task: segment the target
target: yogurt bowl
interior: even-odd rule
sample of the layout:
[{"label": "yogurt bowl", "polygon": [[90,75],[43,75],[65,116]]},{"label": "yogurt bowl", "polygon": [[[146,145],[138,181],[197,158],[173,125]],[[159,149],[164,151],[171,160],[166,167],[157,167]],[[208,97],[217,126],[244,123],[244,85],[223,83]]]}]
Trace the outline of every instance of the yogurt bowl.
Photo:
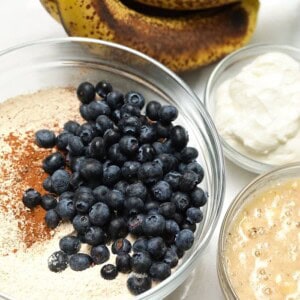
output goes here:
[{"label": "yogurt bowl", "polygon": [[[204,102],[207,109],[215,121],[222,143],[226,157],[241,167],[256,173],[264,172],[282,164],[298,161],[299,155],[288,158],[292,151],[293,145],[300,140],[294,138],[295,134],[291,128],[298,125],[296,118],[294,123],[284,125],[276,130],[276,118],[281,116],[286,120],[292,120],[292,115],[297,111],[293,107],[291,99],[299,96],[288,96],[289,91],[296,88],[289,85],[296,78],[290,77],[284,82],[285,75],[278,74],[282,71],[289,77],[291,70],[287,67],[293,58],[295,66],[291,67],[298,70],[296,74],[299,82],[300,74],[300,50],[289,46],[279,45],[258,44],[242,48],[226,57],[218,64],[209,77],[205,90]],[[281,99],[281,104],[277,103],[277,91],[282,91],[281,85],[286,90],[285,99]],[[230,113],[233,117],[228,122],[225,129],[224,120],[218,125],[218,117],[228,117]],[[217,97],[222,98],[226,99],[217,111]],[[229,113],[233,106],[237,120],[241,114],[239,122],[235,121],[233,111]],[[276,69],[276,76],[271,76],[271,68]],[[235,129],[228,129],[234,123]],[[286,156],[278,151],[280,147]],[[266,60],[258,62],[258,58]],[[290,148],[287,147],[290,142]]]},{"label": "yogurt bowl", "polygon": [[[63,39],[46,40],[24,44],[0,52],[0,72],[6,75],[1,77],[0,84],[0,103],[9,98],[51,88],[77,87],[81,81],[88,81],[95,83],[104,79],[108,81],[119,90],[134,90],[142,93],[147,101],[156,100],[176,106],[179,112],[179,118],[177,122],[189,129],[190,145],[198,149],[199,154],[198,161],[203,166],[205,177],[200,186],[208,193],[209,199],[207,204],[204,208],[204,218],[196,230],[194,246],[183,257],[180,263],[171,276],[144,293],[135,298],[140,299],[161,299],[170,293],[183,282],[195,265],[195,261],[199,258],[207,245],[214,231],[222,206],[225,186],[224,175],[224,167],[222,151],[218,136],[212,121],[199,100],[186,84],[178,77],[158,62],[134,50],[112,43],[82,38],[67,38]],[[4,299],[18,299],[17,295],[11,294],[1,297]],[[34,116],[34,105],[28,112]],[[18,113],[18,107],[16,103],[14,108]],[[85,276],[83,271],[79,276]],[[88,292],[86,297],[90,298]]]}]

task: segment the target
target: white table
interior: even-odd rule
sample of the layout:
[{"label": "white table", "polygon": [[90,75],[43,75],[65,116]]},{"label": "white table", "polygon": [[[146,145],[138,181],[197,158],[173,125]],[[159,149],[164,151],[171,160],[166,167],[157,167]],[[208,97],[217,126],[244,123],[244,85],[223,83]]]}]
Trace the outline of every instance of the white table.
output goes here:
[{"label": "white table", "polygon": [[[16,44],[27,41],[45,38],[64,37],[66,35],[62,27],[51,18],[41,6],[38,0],[1,0],[0,5],[0,50]],[[300,47],[300,0],[290,0],[286,1],[278,0],[261,0],[261,4],[256,32],[252,38],[251,43],[276,43],[287,44]],[[193,300],[200,299],[211,300],[222,299],[222,296],[217,277],[216,266],[216,258],[217,242],[220,224],[219,222],[209,246],[196,267],[194,272],[190,274],[186,282],[167,298],[169,300],[186,299]],[[230,162],[226,161],[226,179],[227,183],[224,207],[220,221],[221,221],[226,210],[231,201],[241,188],[251,181],[256,175],[245,171]],[[198,96],[202,99],[203,87],[212,69],[212,66],[203,69],[187,73],[183,77],[187,82],[195,91]]]}]

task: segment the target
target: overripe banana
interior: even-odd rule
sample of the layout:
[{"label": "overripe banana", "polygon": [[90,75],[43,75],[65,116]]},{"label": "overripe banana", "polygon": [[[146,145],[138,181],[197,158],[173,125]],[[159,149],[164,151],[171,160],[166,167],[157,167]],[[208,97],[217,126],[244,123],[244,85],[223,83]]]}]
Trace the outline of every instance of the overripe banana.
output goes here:
[{"label": "overripe banana", "polygon": [[182,71],[192,69],[213,62],[245,44],[249,39],[254,31],[259,4],[258,0],[246,0],[215,10],[191,12],[176,17],[151,15],[136,10],[123,4],[120,0],[57,0],[58,7],[62,23],[68,34],[72,36],[80,36],[113,41],[139,50],[155,58],[175,71]]},{"label": "overripe banana", "polygon": [[56,21],[60,23],[60,17],[58,12],[58,8],[55,0],[40,0],[41,3],[47,11]]},{"label": "overripe banana", "polygon": [[135,1],[151,6],[158,7],[166,9],[183,10],[194,10],[203,9],[222,6],[225,5],[235,2],[239,1],[237,0],[135,0]]}]

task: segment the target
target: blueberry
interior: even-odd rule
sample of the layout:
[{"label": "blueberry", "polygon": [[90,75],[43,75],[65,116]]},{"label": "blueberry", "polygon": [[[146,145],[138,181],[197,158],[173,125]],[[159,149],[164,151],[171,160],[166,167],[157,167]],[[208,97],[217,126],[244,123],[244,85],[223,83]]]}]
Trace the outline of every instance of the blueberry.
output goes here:
[{"label": "blueberry", "polygon": [[102,267],[100,272],[102,277],[107,280],[112,280],[116,278],[118,274],[117,267],[111,264],[107,264]]},{"label": "blueberry", "polygon": [[71,191],[67,191],[63,193],[59,196],[59,201],[61,201],[63,199],[73,199],[73,198],[75,194],[75,193]]},{"label": "blueberry", "polygon": [[61,251],[55,251],[48,259],[48,268],[53,272],[60,272],[66,269],[68,265],[68,255]]},{"label": "blueberry", "polygon": [[174,192],[171,198],[171,202],[173,202],[176,206],[177,211],[180,212],[185,212],[190,206],[190,199],[188,195],[184,193],[180,192],[176,192],[175,194]]},{"label": "blueberry", "polygon": [[85,234],[90,227],[91,225],[88,215],[77,215],[73,218],[72,222],[74,229],[80,234]]},{"label": "blueberry", "polygon": [[172,235],[176,235],[180,230],[180,228],[178,224],[175,220],[169,219],[170,220],[166,220],[166,225],[165,230],[167,234]]},{"label": "blueberry", "polygon": [[119,180],[121,176],[121,171],[120,167],[115,165],[111,165],[103,170],[103,184],[107,185],[108,186],[112,186],[119,181]]},{"label": "blueberry", "polygon": [[93,118],[91,114],[90,116],[90,111],[88,109],[88,105],[82,104],[81,106],[80,104],[79,111],[81,116],[84,120],[89,121],[93,120]]},{"label": "blueberry", "polygon": [[40,193],[34,189],[33,188],[29,188],[24,192],[22,200],[24,205],[29,208],[31,209],[35,207],[41,203],[42,198]]},{"label": "blueberry", "polygon": [[157,139],[157,130],[155,125],[153,124],[149,124],[141,126],[139,139],[140,143],[152,143],[156,141]]},{"label": "blueberry", "polygon": [[185,171],[179,181],[179,187],[180,191],[185,192],[191,192],[197,185],[199,183],[198,176],[195,172],[186,170],[188,171]]},{"label": "blueberry", "polygon": [[178,172],[174,171],[172,171],[168,173],[164,176],[164,181],[168,182],[170,186],[171,186],[173,190],[177,190],[179,187],[179,182],[182,175]]},{"label": "blueberry", "polygon": [[141,126],[141,122],[139,118],[135,116],[129,116],[131,117],[123,118],[118,122],[118,124],[119,128],[124,135],[131,135],[135,136],[139,135]]},{"label": "blueberry", "polygon": [[165,219],[162,215],[158,214],[151,214],[146,217],[142,225],[143,232],[148,236],[159,236],[163,234],[165,230]]},{"label": "blueberry", "polygon": [[63,127],[64,131],[66,131],[70,133],[75,135],[76,133],[76,132],[80,126],[80,124],[78,122],[70,120],[65,123]]},{"label": "blueberry", "polygon": [[143,214],[137,214],[139,215],[132,216],[128,221],[128,229],[131,234],[136,235],[138,236],[143,234],[143,224],[145,217]]},{"label": "blueberry", "polygon": [[147,273],[152,263],[151,257],[150,257],[149,253],[145,252],[137,252],[132,255],[131,266],[133,271],[137,273]]},{"label": "blueberry", "polygon": [[184,220],[184,215],[183,217],[182,212],[178,211],[180,212],[176,211],[173,217],[173,220],[179,225],[181,225],[182,224]]},{"label": "blueberry", "polygon": [[56,211],[62,220],[72,220],[76,213],[76,211],[74,205],[73,200],[69,199],[61,199],[63,200],[59,201],[55,209],[56,209]]},{"label": "blueberry", "polygon": [[126,135],[122,137],[119,142],[121,152],[128,156],[134,156],[137,151],[139,147],[139,143],[137,139],[135,137],[131,136],[126,136]]},{"label": "blueberry", "polygon": [[109,106],[103,101],[99,101],[95,100],[97,101],[93,101],[87,105],[86,112],[86,116],[88,117],[84,119],[86,119],[89,121],[94,121],[98,119],[98,117],[103,116],[105,117],[110,115],[111,114],[111,110]]},{"label": "blueberry", "polygon": [[46,194],[44,195],[43,195],[41,199],[41,203],[40,203],[42,207],[46,210],[54,209],[56,207],[57,203],[57,201],[55,197],[51,194]]},{"label": "blueberry", "polygon": [[151,287],[152,282],[151,279],[147,276],[140,277],[134,276],[130,276],[127,281],[127,286],[130,291],[133,295],[138,295],[150,289]]},{"label": "blueberry", "polygon": [[201,188],[196,187],[191,193],[190,195],[192,204],[195,207],[199,207],[204,206],[207,202],[207,196]]},{"label": "blueberry", "polygon": [[84,214],[89,212],[89,210],[95,202],[95,199],[92,193],[88,193],[84,192],[79,193],[77,192],[74,198],[74,204],[77,212]]},{"label": "blueberry", "polygon": [[105,132],[109,129],[113,129],[114,125],[113,121],[107,116],[105,115],[101,115],[97,117],[96,122],[96,127],[100,134],[103,136]]},{"label": "blueberry", "polygon": [[168,124],[175,120],[176,119],[178,115],[178,111],[177,108],[171,105],[165,105],[161,107],[159,111],[159,120],[164,124]]},{"label": "blueberry", "polygon": [[129,185],[126,189],[126,197],[137,197],[143,200],[145,200],[147,195],[147,189],[143,183],[136,181],[138,182]]},{"label": "blueberry", "polygon": [[79,156],[83,154],[85,150],[84,145],[80,137],[78,136],[70,136],[68,140],[68,144],[67,149],[70,153],[71,154],[75,156]]},{"label": "blueberry", "polygon": [[121,151],[119,143],[115,143],[117,144],[113,144],[108,150],[108,156],[111,161],[118,165],[123,165],[124,162],[127,161],[127,158]]},{"label": "blueberry", "polygon": [[91,223],[98,226],[102,226],[108,223],[111,217],[110,211],[108,206],[100,201],[92,206],[89,212],[89,219]]},{"label": "blueberry", "polygon": [[64,168],[65,164],[65,160],[63,155],[59,152],[54,152],[45,158],[42,163],[42,166],[45,172],[51,175],[52,174],[57,170],[61,168]]},{"label": "blueberry", "polygon": [[77,194],[85,193],[92,194],[93,192],[93,191],[90,187],[84,186],[79,186],[81,187],[77,188],[74,195]]},{"label": "blueberry", "polygon": [[131,271],[131,258],[129,254],[127,253],[121,253],[117,255],[116,260],[116,267],[119,272],[124,273],[130,273]]},{"label": "blueberry", "polygon": [[106,99],[107,103],[112,110],[114,110],[121,107],[122,106],[124,102],[124,98],[123,94],[117,91],[113,91],[109,93],[108,93],[106,97]]},{"label": "blueberry", "polygon": [[178,163],[178,161],[175,156],[170,154],[164,153],[163,154],[159,154],[155,160],[154,161],[160,164],[165,174],[172,170],[177,169]]},{"label": "blueberry", "polygon": [[95,246],[105,243],[106,237],[104,232],[100,227],[92,226],[88,228],[84,235],[85,242],[90,245]]},{"label": "blueberry", "polygon": [[112,93],[113,88],[111,84],[108,82],[103,80],[103,81],[98,82],[95,87],[95,90],[98,95],[102,97],[106,97],[111,91]]},{"label": "blueberry", "polygon": [[114,185],[114,189],[118,190],[122,193],[125,194],[126,192],[126,190],[128,186],[129,185],[127,181],[123,180],[121,180]]},{"label": "blueberry", "polygon": [[78,172],[80,171],[82,162],[87,158],[84,156],[74,156],[69,153],[68,153],[66,157],[67,164],[69,165],[73,173],[74,172]]},{"label": "blueberry", "polygon": [[154,157],[156,152],[155,151],[153,147],[149,144],[142,144],[139,149],[136,157],[137,161],[142,163],[152,161]]},{"label": "blueberry", "polygon": [[204,175],[204,171],[200,164],[196,162],[192,162],[190,163],[186,166],[186,170],[188,171],[192,171],[196,173],[198,176],[198,180],[200,183],[203,179]]},{"label": "blueberry", "polygon": [[109,249],[104,245],[97,245],[99,246],[92,247],[91,250],[90,254],[94,263],[97,264],[101,264],[109,260],[110,254]]},{"label": "blueberry", "polygon": [[136,215],[142,212],[144,208],[144,203],[142,199],[137,197],[127,197],[125,200],[124,205],[129,216]]},{"label": "blueberry", "polygon": [[182,150],[187,144],[189,139],[187,131],[181,126],[179,125],[172,127],[170,137],[172,146],[178,150]]},{"label": "blueberry", "polygon": [[183,174],[187,169],[187,164],[181,163],[178,165],[178,169],[179,173]]},{"label": "blueberry", "polygon": [[192,224],[198,223],[202,221],[203,217],[203,215],[202,211],[198,208],[194,207],[189,207],[186,212],[187,220],[189,222]]},{"label": "blueberry", "polygon": [[145,204],[144,209],[146,212],[152,211],[150,210],[154,210],[156,209],[157,211],[157,213],[160,205],[160,203],[156,201],[150,200],[151,201],[147,201]]},{"label": "blueberry", "polygon": [[102,179],[103,171],[103,167],[101,163],[97,160],[92,158],[87,158],[81,163],[80,174],[84,179],[88,181],[91,180],[91,181],[95,180],[97,181]]},{"label": "blueberry", "polygon": [[52,185],[51,176],[47,176],[49,177],[45,177],[47,178],[44,180],[42,185],[45,190],[51,193],[54,192]]},{"label": "blueberry", "polygon": [[121,135],[119,131],[111,128],[106,130],[103,136],[104,143],[106,147],[108,147],[116,143],[118,143],[121,137]]},{"label": "blueberry", "polygon": [[159,163],[151,162],[146,162],[145,164],[144,162],[138,172],[138,178],[142,181],[147,184],[154,184],[161,179],[163,175],[163,171],[161,165],[157,164]]},{"label": "blueberry", "polygon": [[123,104],[120,110],[121,118],[127,118],[131,116],[133,116],[140,117],[141,113],[140,108],[137,106],[136,106],[129,104]]},{"label": "blueberry", "polygon": [[181,161],[185,163],[189,163],[196,159],[198,157],[198,153],[197,149],[196,149],[192,147],[185,147],[180,153],[180,157]]},{"label": "blueberry", "polygon": [[77,96],[80,101],[84,104],[87,104],[94,100],[95,96],[95,89],[93,85],[91,83],[87,82],[83,82],[78,86],[77,91]]},{"label": "blueberry", "polygon": [[147,103],[146,108],[146,114],[148,118],[154,121],[157,121],[159,118],[159,111],[161,107],[161,104],[159,102],[155,101],[151,101]]},{"label": "blueberry", "polygon": [[57,227],[61,219],[57,212],[53,209],[51,209],[47,211],[45,217],[45,222],[48,228],[53,229]]},{"label": "blueberry", "polygon": [[176,241],[175,239],[176,246],[177,248],[185,251],[191,248],[194,242],[194,235],[192,231],[188,229],[182,229],[176,236]]},{"label": "blueberry", "polygon": [[176,253],[175,249],[171,248],[168,248],[166,252],[164,257],[163,262],[168,264],[171,268],[175,267],[178,263],[179,258],[178,257],[177,253]]},{"label": "blueberry", "polygon": [[113,111],[111,115],[112,120],[116,123],[118,123],[121,119],[122,118],[121,115],[120,109],[117,109]]},{"label": "blueberry", "polygon": [[165,254],[167,250],[167,248],[164,241],[161,237],[153,237],[148,240],[148,245],[147,249],[149,253],[153,259],[158,260],[162,258]]},{"label": "blueberry", "polygon": [[141,94],[137,92],[131,91],[126,94],[124,98],[124,102],[138,107],[141,109],[142,109],[145,104],[145,100],[142,94]]},{"label": "blueberry", "polygon": [[137,177],[137,174],[139,169],[141,165],[139,162],[135,161],[126,161],[123,165],[121,171],[124,178],[128,180],[129,179],[131,179]]},{"label": "blueberry", "polygon": [[171,275],[171,268],[169,264],[162,262],[156,262],[155,264],[154,262],[150,268],[149,273],[152,279],[156,281],[161,281],[165,279]]},{"label": "blueberry", "polygon": [[93,130],[87,129],[83,129],[82,131],[81,129],[79,136],[82,142],[85,146],[89,145],[89,144],[93,139],[95,135],[95,132]]},{"label": "blueberry", "polygon": [[35,141],[38,146],[44,148],[51,148],[55,146],[56,142],[56,137],[54,132],[46,129],[41,129],[43,130],[38,130],[35,134]]},{"label": "blueberry", "polygon": [[109,192],[109,188],[103,185],[101,185],[97,187],[93,190],[93,194],[97,202],[100,202],[107,203],[107,197]]},{"label": "blueberry", "polygon": [[70,177],[70,187],[74,190],[81,186],[83,184],[83,180],[79,173],[79,172],[74,171],[76,172],[73,172]]},{"label": "blueberry", "polygon": [[63,192],[67,191],[69,187],[70,175],[67,171],[63,170],[57,170],[52,174],[51,178],[51,182],[53,190],[58,194],[62,194]]},{"label": "blueberry", "polygon": [[73,236],[64,236],[59,242],[59,246],[62,251],[69,255],[75,254],[75,253],[79,252],[81,246],[81,242],[80,241],[77,237]]},{"label": "blueberry", "polygon": [[63,132],[59,134],[56,139],[56,145],[59,150],[66,150],[67,146],[68,146],[69,138],[73,137],[74,135],[68,132]]},{"label": "blueberry", "polygon": [[172,190],[169,184],[165,181],[158,181],[151,189],[154,199],[161,202],[165,202],[165,201],[169,200],[172,194]]},{"label": "blueberry", "polygon": [[131,242],[130,244],[129,240],[122,238],[118,238],[120,239],[115,240],[113,244],[112,245],[112,253],[114,254],[129,253],[131,250]]},{"label": "blueberry", "polygon": [[107,197],[107,202],[110,208],[118,210],[121,210],[124,206],[125,198],[124,194],[121,191],[114,189],[110,191],[109,190]]},{"label": "blueberry", "polygon": [[173,127],[173,125],[171,124],[162,124],[161,122],[157,122],[156,125],[157,134],[158,138],[170,138],[171,130]]},{"label": "blueberry", "polygon": [[69,265],[72,270],[77,271],[82,271],[90,267],[92,263],[92,259],[89,255],[82,253],[78,253],[72,255],[69,260]]},{"label": "blueberry", "polygon": [[165,202],[161,204],[160,204],[158,212],[166,218],[172,218],[174,216],[176,209],[176,205],[174,203],[170,202]]},{"label": "blueberry", "polygon": [[164,153],[165,153],[165,145],[163,143],[159,142],[154,142],[152,145],[152,146],[154,150],[157,155]]},{"label": "blueberry", "polygon": [[147,251],[148,245],[148,240],[146,238],[140,237],[142,238],[138,238],[133,244],[133,248],[132,246],[134,252],[138,252]]},{"label": "blueberry", "polygon": [[187,222],[182,223],[180,227],[181,227],[181,230],[186,229],[188,229],[192,231],[193,232],[195,232],[197,227],[195,223],[190,223],[189,221],[185,221]]},{"label": "blueberry", "polygon": [[170,250],[175,251],[179,259],[183,257],[185,251],[181,249],[178,249],[175,244],[172,244],[169,248]]},{"label": "blueberry", "polygon": [[127,223],[123,217],[116,217],[118,218],[114,218],[110,223],[108,229],[109,236],[114,240],[119,238],[123,238],[127,236],[128,232],[128,230]]}]

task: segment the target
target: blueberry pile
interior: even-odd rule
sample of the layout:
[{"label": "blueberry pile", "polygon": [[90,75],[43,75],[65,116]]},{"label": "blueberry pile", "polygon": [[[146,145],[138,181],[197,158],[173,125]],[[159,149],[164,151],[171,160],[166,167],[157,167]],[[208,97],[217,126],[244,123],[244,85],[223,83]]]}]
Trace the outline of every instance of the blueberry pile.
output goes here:
[{"label": "blueberry pile", "polygon": [[[145,104],[144,96],[137,92],[130,92],[123,94],[113,89],[110,83],[102,81],[95,86],[87,82],[81,83],[77,90],[77,97],[81,101],[80,114],[86,121],[83,125],[71,120],[65,123],[62,132],[56,136],[52,131],[43,129],[36,132],[36,142],[38,146],[46,148],[56,147],[56,151],[43,160],[42,167],[49,175],[42,184],[48,194],[42,195],[33,189],[28,189],[23,196],[25,206],[32,208],[40,204],[46,211],[45,222],[49,228],[54,229],[63,221],[72,222],[74,229],[74,233],[61,239],[59,243],[60,250],[50,256],[48,262],[49,269],[54,272],[60,272],[68,267],[78,272],[98,264],[102,264],[108,261],[111,252],[116,255],[115,264],[104,264],[99,275],[108,280],[115,279],[119,272],[130,273],[127,283],[129,290],[136,295],[150,289],[152,280],[161,281],[171,275],[171,268],[176,266],[186,250],[192,247],[197,223],[201,222],[203,215],[200,207],[206,204],[208,195],[198,185],[204,177],[203,167],[195,161],[198,155],[197,149],[187,146],[189,138],[186,130],[181,126],[171,124],[178,116],[178,110],[173,106],[151,101],[146,105],[145,114],[140,113]],[[90,254],[80,253],[82,243],[90,244]],[[133,245],[126,237],[130,234]],[[107,248],[111,243],[111,251]]]}]

